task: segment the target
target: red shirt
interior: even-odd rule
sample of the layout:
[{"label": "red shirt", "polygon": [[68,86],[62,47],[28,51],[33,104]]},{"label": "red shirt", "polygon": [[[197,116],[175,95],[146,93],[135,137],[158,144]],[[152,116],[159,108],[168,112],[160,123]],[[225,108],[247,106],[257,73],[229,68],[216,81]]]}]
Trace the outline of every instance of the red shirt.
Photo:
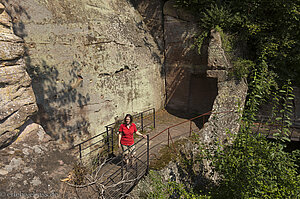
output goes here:
[{"label": "red shirt", "polygon": [[120,133],[122,133],[121,142],[122,145],[128,145],[126,146],[130,145],[129,146],[134,144],[134,142],[133,133],[137,132],[137,129],[135,124],[133,123],[132,122],[128,130],[127,126],[126,128],[126,124],[121,124],[119,130]]}]

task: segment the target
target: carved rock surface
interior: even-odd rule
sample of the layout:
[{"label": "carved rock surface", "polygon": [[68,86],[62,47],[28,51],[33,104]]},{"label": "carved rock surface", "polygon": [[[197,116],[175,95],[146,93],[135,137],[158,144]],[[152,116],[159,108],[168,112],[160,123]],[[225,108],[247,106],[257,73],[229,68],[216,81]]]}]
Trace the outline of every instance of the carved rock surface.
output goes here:
[{"label": "carved rock surface", "polygon": [[[35,97],[31,85],[31,80],[25,69],[25,62],[23,58],[24,52],[24,44],[21,38],[17,37],[14,33],[12,28],[11,19],[4,9],[0,15],[0,148],[2,148],[13,142],[15,138],[19,135],[19,129],[28,119],[31,115],[37,111],[37,106],[35,102]],[[4,7],[1,3],[0,5]]]},{"label": "carved rock surface", "polygon": [[116,118],[122,119],[126,113],[137,113],[153,107],[161,108],[164,97],[164,87],[162,75],[160,52],[152,36],[143,22],[143,18],[127,0],[38,0],[9,0],[4,2],[12,14],[15,33],[24,39],[26,54],[26,62],[36,97],[39,111],[33,120],[42,125],[46,132],[53,137],[63,141],[68,144],[75,144],[105,130],[104,126],[114,122]]},{"label": "carved rock surface", "polygon": [[166,83],[167,109],[182,117],[191,118],[193,114],[197,114],[204,113],[210,110],[213,102],[213,98],[216,94],[216,84],[214,79],[207,79],[204,74],[205,74],[207,67],[207,55],[203,52],[200,56],[196,47],[193,47],[196,37],[200,30],[198,23],[190,13],[183,9],[174,7],[175,1],[172,0],[165,3],[163,8],[164,18],[164,31],[165,53],[165,63]]}]

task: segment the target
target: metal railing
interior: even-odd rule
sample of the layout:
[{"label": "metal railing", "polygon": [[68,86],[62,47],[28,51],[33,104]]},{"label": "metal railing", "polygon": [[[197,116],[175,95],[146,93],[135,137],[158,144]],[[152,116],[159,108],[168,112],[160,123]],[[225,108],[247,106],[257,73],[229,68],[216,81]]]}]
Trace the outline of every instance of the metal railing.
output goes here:
[{"label": "metal railing", "polygon": [[[78,152],[80,160],[82,160],[83,156],[86,156],[91,154],[97,150],[104,148],[108,145],[104,141],[105,138],[102,138],[107,132],[105,131],[84,141],[72,147],[73,148],[79,147],[78,148]],[[89,146],[84,146],[84,144],[88,143],[88,142],[96,139],[99,138],[100,138],[100,139],[91,144],[87,145]],[[84,153],[82,152],[88,149],[90,149],[90,151],[86,153]],[[100,142],[102,144],[99,146]]]},{"label": "metal railing", "polygon": [[[104,191],[105,198],[122,198],[139,180],[139,179],[149,172],[149,157],[151,156],[150,151],[151,150],[149,142],[166,132],[167,136],[167,141],[169,148],[171,143],[175,152],[177,152],[174,143],[174,137],[172,137],[171,130],[178,126],[189,123],[186,127],[190,130],[186,134],[191,135],[193,130],[192,127],[193,122],[198,124],[198,129],[202,128],[210,115],[217,114],[223,114],[237,112],[232,110],[231,111],[215,112],[210,111],[182,122],[173,125],[161,131],[152,137],[147,134],[147,140],[141,139],[134,143],[135,151],[133,158],[134,162],[130,166],[125,164],[121,154],[107,157],[103,171],[103,177],[101,180],[101,184],[109,188]],[[117,143],[113,141],[118,136],[114,136],[118,130],[119,122],[115,122],[106,126],[106,131],[99,134],[74,146],[79,148],[78,152],[81,160],[83,156],[93,153],[96,150],[98,154],[98,159],[101,154],[99,151],[105,152],[105,155],[113,154]],[[155,128],[155,109],[150,109],[134,115],[138,129],[144,131],[146,127],[152,124]],[[87,143],[92,140],[97,140],[91,144],[84,146]],[[82,153],[85,149],[89,149],[89,153]],[[258,131],[260,127],[260,123],[259,122]],[[265,121],[265,118],[260,121]],[[296,128],[300,128],[299,127],[294,126]]]},{"label": "metal railing", "polygon": [[[261,131],[267,131],[266,136],[268,138],[274,138],[273,135],[274,131],[276,131],[280,128],[282,132],[283,125],[279,123],[274,118],[273,120],[270,116],[264,115],[259,115],[258,114],[256,123],[253,124],[257,125],[257,129],[256,132],[259,133],[261,129]],[[295,119],[291,119],[291,125],[289,126],[290,134],[288,135],[284,135],[286,136],[292,141],[300,141],[300,121],[299,121]],[[295,133],[298,132],[297,134]]]},{"label": "metal railing", "polygon": [[[168,146],[170,146],[170,140],[174,150],[176,150],[170,130],[177,126],[184,124],[189,122],[189,136],[192,132],[192,122],[198,119],[202,119],[202,127],[210,115],[215,114],[234,112],[235,111],[227,111],[214,113],[210,111],[190,119],[177,124],[171,126],[158,133],[150,138],[148,133],[147,136],[147,140],[141,139],[134,143],[135,149],[135,153],[133,157],[134,163],[130,165],[126,165],[123,158],[121,154],[114,156],[108,156],[103,167],[102,173],[101,184],[107,188],[104,193],[105,198],[120,198],[124,196],[139,180],[142,177],[149,172],[150,158],[150,141],[156,138],[165,132],[167,132],[168,140]],[[114,142],[113,142],[115,131],[119,129],[114,128],[120,124],[116,122],[106,126],[107,130],[89,139],[74,146],[79,148],[80,158],[96,150],[100,147],[104,147],[103,151],[105,151],[106,155],[114,152]],[[147,125],[145,122],[153,119],[153,124],[155,127],[155,109],[149,109],[133,116],[140,118],[139,128],[144,130]],[[83,148],[82,145],[94,139],[96,139],[101,136],[106,136],[105,138],[97,140],[97,141]],[[82,150],[93,147],[94,146],[98,146],[91,150],[86,154],[82,154]],[[144,114],[148,112],[153,111],[151,118],[150,116],[151,114]],[[102,141],[105,143],[99,146],[97,144]],[[145,120],[147,116],[149,120]]]},{"label": "metal railing", "polygon": [[[124,159],[119,156],[116,156],[109,159],[105,164],[108,169],[106,171],[101,183],[103,186],[108,187],[104,193],[105,198],[122,198],[131,188],[134,185],[139,181],[139,179],[149,172],[149,134],[147,134],[147,138],[145,142],[143,142],[143,138],[139,140],[133,145],[135,148],[133,157],[130,165],[127,165],[124,160]],[[124,154],[128,149],[123,152]]]},{"label": "metal railing", "polygon": [[205,119],[206,117],[211,115],[214,114],[218,114],[234,112],[236,111],[230,111],[218,112],[214,112],[210,111],[206,113],[200,115],[187,120],[177,124],[171,126],[158,133],[149,139],[152,140],[158,136],[164,133],[165,132],[167,132],[168,142],[168,146],[170,146],[170,140],[171,142],[174,150],[176,153],[176,150],[173,139],[171,135],[170,130],[171,129],[178,126],[189,122],[189,136],[191,136],[192,130],[192,121],[202,118],[202,127],[203,127],[206,120]]},{"label": "metal railing", "polygon": [[[118,128],[122,121],[123,120],[118,121],[105,126],[106,129],[107,130],[94,136],[88,139],[73,146],[72,149],[77,148],[78,148],[77,154],[79,154],[80,161],[81,160],[87,156],[92,155],[92,153],[97,152],[97,156],[109,156],[109,155],[113,156],[114,154],[115,147],[116,143]],[[145,128],[151,126],[149,125],[153,125],[152,128],[155,128],[155,108],[152,108],[139,113],[134,115],[133,116],[136,126],[137,124],[137,129],[143,132]]]},{"label": "metal railing", "polygon": [[[134,120],[137,127],[137,129],[143,132],[144,131],[146,127],[148,127],[153,124],[153,126],[151,127],[155,128],[155,108],[154,108],[143,111],[137,114],[133,115],[133,122]],[[113,153],[114,149],[114,140],[118,132],[120,124],[121,124],[122,120],[117,121],[119,122],[115,122],[105,126],[107,134],[107,138],[109,137],[109,132],[111,132],[111,140],[107,139],[108,148],[112,147],[110,148],[112,149],[107,152],[109,153]]]}]

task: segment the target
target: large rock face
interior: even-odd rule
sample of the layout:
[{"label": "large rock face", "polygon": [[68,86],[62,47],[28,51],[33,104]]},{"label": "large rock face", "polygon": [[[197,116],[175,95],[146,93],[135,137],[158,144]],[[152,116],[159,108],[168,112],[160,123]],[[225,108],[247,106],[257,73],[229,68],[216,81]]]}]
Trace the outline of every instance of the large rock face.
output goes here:
[{"label": "large rock face", "polygon": [[24,52],[24,43],[22,39],[14,34],[11,18],[5,10],[3,5],[0,2],[0,149],[9,145],[15,140],[20,133],[20,129],[30,116],[37,111],[37,106],[35,102],[35,97],[31,85],[31,80],[25,69],[25,62],[23,58]]},{"label": "large rock face", "polygon": [[161,55],[163,55],[164,47],[164,41],[163,36],[164,38],[164,32],[163,28],[164,18],[163,11],[164,1],[162,0],[131,0],[134,6],[139,12],[143,18],[143,20],[149,31],[153,37],[158,47],[161,52]]},{"label": "large rock face", "polygon": [[13,17],[15,33],[24,38],[26,49],[26,60],[39,107],[39,112],[34,120],[42,125],[47,133],[58,139],[64,140],[73,143],[83,139],[83,135],[92,135],[104,131],[104,125],[114,122],[117,116],[123,117],[125,113],[139,112],[151,107],[160,108],[164,97],[164,87],[161,75],[161,66],[158,48],[152,37],[148,32],[139,14],[127,0],[102,0],[98,1],[84,0],[55,0],[51,1],[43,0],[9,0],[4,2]]},{"label": "large rock face", "polygon": [[228,69],[231,67],[222,47],[222,43],[220,35],[216,30],[211,30],[210,37],[208,47],[208,69],[206,72],[207,77],[214,78],[218,79],[218,95],[217,95],[213,105],[212,112],[217,113],[212,115],[211,115],[208,121],[204,126],[202,130],[203,142],[207,143],[211,143],[215,144],[218,141],[224,141],[228,137],[227,132],[228,130],[232,133],[237,133],[240,127],[238,121],[241,116],[241,110],[243,110],[246,98],[248,88],[247,84],[244,79],[240,80],[230,79],[228,77]]},{"label": "large rock face", "polygon": [[[247,91],[247,85],[244,81],[228,80],[228,70],[231,66],[230,61],[226,56],[222,46],[221,36],[217,31],[211,30],[209,37],[204,42],[201,51],[201,56],[197,51],[197,49],[192,47],[199,32],[198,22],[188,11],[175,7],[175,0],[166,1],[161,7],[162,2],[158,0],[153,1],[143,0],[133,0],[138,10],[144,17],[147,25],[153,15],[163,29],[163,42],[165,47],[164,56],[164,63],[166,79],[166,104],[167,110],[181,117],[191,118],[192,116],[211,111],[217,112],[232,111],[243,107]],[[239,127],[236,120],[241,116],[235,112],[229,112],[209,119],[210,125],[206,125],[203,135],[205,141],[209,142],[223,137],[226,135],[226,128],[236,133]],[[148,25],[150,30],[160,30],[161,28],[152,26],[151,23]],[[156,4],[156,9],[153,9],[153,4]],[[163,14],[158,9],[158,8],[163,9]],[[161,17],[164,22],[160,22]],[[216,131],[218,135],[214,135]]]},{"label": "large rock face", "polygon": [[164,19],[164,32],[165,54],[166,91],[166,105],[168,110],[177,114],[185,113],[184,117],[191,118],[193,114],[198,115],[209,111],[212,107],[213,102],[217,94],[217,80],[213,78],[207,78],[205,72],[207,69],[207,53],[203,52],[200,56],[196,48],[192,47],[199,32],[198,23],[192,15],[185,10],[174,7],[176,1],[167,1],[164,5],[163,9]]}]

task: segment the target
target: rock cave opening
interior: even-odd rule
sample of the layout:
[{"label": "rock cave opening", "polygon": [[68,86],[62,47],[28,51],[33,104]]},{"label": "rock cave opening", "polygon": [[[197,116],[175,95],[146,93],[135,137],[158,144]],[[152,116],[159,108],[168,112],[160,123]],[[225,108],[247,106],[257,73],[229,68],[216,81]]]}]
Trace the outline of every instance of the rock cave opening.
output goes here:
[{"label": "rock cave opening", "polygon": [[[194,74],[187,71],[183,70],[180,75],[173,79],[173,82],[170,82],[170,84],[167,84],[167,91],[166,110],[171,114],[181,118],[189,119],[208,112],[212,110],[213,104],[216,97],[218,93],[217,78],[209,78],[204,74]],[[198,121],[196,120],[194,121],[198,127],[202,127],[203,123],[202,118]],[[205,117],[205,123],[208,119],[208,117]]]}]

